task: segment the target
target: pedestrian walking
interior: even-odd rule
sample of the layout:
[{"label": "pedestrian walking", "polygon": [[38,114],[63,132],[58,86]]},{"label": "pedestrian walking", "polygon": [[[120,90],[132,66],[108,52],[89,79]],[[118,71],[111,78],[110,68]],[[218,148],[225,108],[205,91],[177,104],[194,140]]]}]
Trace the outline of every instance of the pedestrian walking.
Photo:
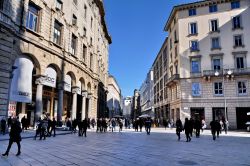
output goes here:
[{"label": "pedestrian walking", "polygon": [[197,118],[194,123],[194,127],[196,135],[196,138],[199,138],[200,136],[200,131],[202,127],[201,121]]},{"label": "pedestrian walking", "polygon": [[97,119],[97,127],[96,132],[99,132],[97,131],[101,132],[101,120],[99,119]]},{"label": "pedestrian walking", "polygon": [[176,133],[178,137],[178,140],[179,142],[181,137],[180,136],[181,131],[182,133],[183,128],[182,121],[178,118],[176,122]]},{"label": "pedestrian walking", "polygon": [[191,117],[189,121],[190,133],[191,138],[193,135],[194,123],[194,119],[192,118]]},{"label": "pedestrian walking", "polygon": [[95,125],[95,123],[96,123],[94,118],[92,118],[91,123],[92,128],[94,129]]},{"label": "pedestrian walking", "polygon": [[207,126],[206,127],[206,123],[204,119],[202,119],[202,129],[201,129],[203,133],[204,128],[205,130]]},{"label": "pedestrian walking", "polygon": [[75,118],[72,122],[72,128],[71,133],[76,133],[76,128],[78,123],[76,119]]},{"label": "pedestrian walking", "polygon": [[36,133],[34,137],[34,140],[36,140],[36,137],[39,135],[41,135],[42,121],[40,117],[39,120],[37,122],[37,127],[36,125],[37,129],[36,127]]},{"label": "pedestrian walking", "polygon": [[51,130],[52,122],[50,118],[48,116],[48,125],[47,129],[48,137],[52,136],[51,135],[51,131],[50,133]]},{"label": "pedestrian walking", "polygon": [[119,132],[121,132],[123,127],[123,123],[122,120],[118,120],[119,126]]},{"label": "pedestrian walking", "polygon": [[21,131],[22,133],[21,124],[16,120],[18,119],[13,119],[12,126],[11,124],[11,129],[9,134],[10,138],[9,139],[9,143],[6,151],[3,155],[2,153],[2,156],[8,156],[10,150],[13,143],[16,142],[18,147],[18,151],[16,155],[17,156],[19,156],[21,153],[21,143],[20,145],[21,139]]},{"label": "pedestrian walking", "polygon": [[168,123],[166,119],[164,117],[163,124],[165,128],[165,131],[168,125]]},{"label": "pedestrian walking", "polygon": [[216,128],[217,138],[219,138],[219,134],[221,133],[221,125],[219,121],[218,120],[214,121],[216,122],[215,125],[216,123]]},{"label": "pedestrian walking", "polygon": [[214,140],[216,140],[216,134],[217,128],[217,124],[215,120],[214,120],[210,122],[210,126],[213,139]]},{"label": "pedestrian walking", "polygon": [[134,127],[136,132],[138,132],[139,122],[139,120],[137,118],[134,122]]},{"label": "pedestrian walking", "polygon": [[86,138],[87,136],[87,131],[89,124],[88,125],[88,120],[85,118],[82,122],[82,131],[83,129],[82,135],[83,137],[83,133]]},{"label": "pedestrian walking", "polygon": [[21,120],[22,128],[23,132],[25,130],[27,130],[27,120],[25,115]]},{"label": "pedestrian walking", "polygon": [[192,128],[189,120],[187,119],[189,118],[185,118],[184,128],[186,137],[186,142],[190,142],[191,140],[190,134],[191,130],[191,128]]},{"label": "pedestrian walking", "polygon": [[139,122],[140,132],[142,132],[143,124],[143,119],[141,118],[140,117]]},{"label": "pedestrian walking", "polygon": [[1,132],[4,136],[6,132],[6,121],[3,117],[1,121],[1,127],[0,125],[1,129]]},{"label": "pedestrian walking", "polygon": [[82,136],[83,134],[83,124],[81,120],[79,120],[78,123],[78,128],[79,132],[78,130],[78,136]]},{"label": "pedestrian walking", "polygon": [[53,137],[57,136],[56,135],[56,123],[57,123],[55,119],[54,117],[52,123],[51,121],[51,126],[50,135],[51,135],[53,131]]},{"label": "pedestrian walking", "polygon": [[112,133],[115,129],[116,125],[115,119],[111,119],[111,125]]},{"label": "pedestrian walking", "polygon": [[40,138],[41,141],[43,137],[43,140],[47,139],[46,138],[47,132],[46,131],[48,126],[48,122],[47,119],[43,119],[41,125]]},{"label": "pedestrian walking", "polygon": [[151,130],[151,126],[152,122],[150,117],[149,116],[145,122],[145,126],[147,134],[148,135],[150,135]]}]

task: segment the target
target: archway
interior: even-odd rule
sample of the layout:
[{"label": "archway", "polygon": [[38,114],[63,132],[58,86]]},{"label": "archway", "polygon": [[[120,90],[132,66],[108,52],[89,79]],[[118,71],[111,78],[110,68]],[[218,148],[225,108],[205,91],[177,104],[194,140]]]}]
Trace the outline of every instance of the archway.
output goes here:
[{"label": "archway", "polygon": [[69,118],[73,118],[72,120],[76,117],[72,117],[73,115],[73,111],[76,111],[76,96],[74,96],[74,94],[72,90],[76,87],[76,78],[73,72],[72,73],[71,71],[67,73],[64,78],[64,95],[63,99],[64,103],[63,108],[63,118],[67,119]]},{"label": "archway", "polygon": [[18,116],[21,120],[24,116],[27,118],[26,123],[29,127],[29,125],[33,125],[35,114],[36,89],[35,80],[36,82],[36,76],[41,74],[40,73],[40,65],[37,59],[33,56],[28,54],[25,54],[20,56],[15,60],[14,64],[15,68],[13,72],[13,77],[11,81],[10,87],[9,106],[10,107],[15,108],[8,112],[8,116]]}]

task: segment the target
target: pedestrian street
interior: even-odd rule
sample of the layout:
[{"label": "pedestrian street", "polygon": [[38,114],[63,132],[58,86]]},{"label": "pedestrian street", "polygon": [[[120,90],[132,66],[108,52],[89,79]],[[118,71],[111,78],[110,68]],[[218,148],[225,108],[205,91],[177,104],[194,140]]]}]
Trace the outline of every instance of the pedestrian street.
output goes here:
[{"label": "pedestrian street", "polygon": [[[116,132],[97,133],[93,130],[88,131],[87,137],[79,137],[75,134],[59,135],[54,138],[52,137],[45,140],[34,140],[31,138],[23,139],[21,143],[22,147],[20,156],[15,156],[17,149],[16,143],[13,146],[8,157],[0,157],[0,165],[3,166],[45,166],[43,165],[54,166],[64,165],[71,166],[96,166],[130,166],[139,165],[164,166],[168,165],[171,166],[176,165],[180,166],[185,165],[224,165],[229,166],[250,165],[250,133],[244,132],[235,132],[229,131],[227,135],[223,133],[216,141],[212,141],[211,131],[207,130],[202,133],[200,138],[195,138],[193,135],[191,142],[185,142],[186,140],[183,131],[181,134],[181,139],[178,143],[177,138],[175,133],[175,129],[160,129],[152,128],[151,134],[147,135],[145,131],[141,132],[135,132],[131,129],[125,130],[119,133],[117,128]],[[4,153],[8,144],[8,141],[0,141],[0,152]]]}]

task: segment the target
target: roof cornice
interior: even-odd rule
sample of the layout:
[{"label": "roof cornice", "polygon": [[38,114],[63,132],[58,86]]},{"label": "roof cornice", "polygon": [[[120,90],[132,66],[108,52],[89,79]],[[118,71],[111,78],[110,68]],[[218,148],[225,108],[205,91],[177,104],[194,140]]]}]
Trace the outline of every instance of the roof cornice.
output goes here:
[{"label": "roof cornice", "polygon": [[164,28],[164,31],[167,31],[173,20],[175,16],[178,11],[185,10],[193,8],[208,6],[214,4],[218,4],[230,2],[235,1],[237,0],[201,0],[203,1],[199,1],[190,3],[182,4],[174,6],[169,16]]},{"label": "roof cornice", "polygon": [[95,2],[96,4],[99,9],[99,10],[101,17],[101,22],[104,28],[104,30],[105,36],[108,41],[109,45],[110,44],[112,43],[112,39],[108,32],[107,26],[105,20],[105,12],[103,2],[100,0],[94,0],[94,4]]}]

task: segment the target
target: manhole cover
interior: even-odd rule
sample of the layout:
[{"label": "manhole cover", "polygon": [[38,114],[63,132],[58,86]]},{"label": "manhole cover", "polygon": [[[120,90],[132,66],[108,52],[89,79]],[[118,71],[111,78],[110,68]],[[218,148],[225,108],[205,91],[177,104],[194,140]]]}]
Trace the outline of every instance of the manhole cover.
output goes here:
[{"label": "manhole cover", "polygon": [[187,160],[186,160],[179,161],[180,164],[185,165],[197,165],[197,163],[192,161]]}]

